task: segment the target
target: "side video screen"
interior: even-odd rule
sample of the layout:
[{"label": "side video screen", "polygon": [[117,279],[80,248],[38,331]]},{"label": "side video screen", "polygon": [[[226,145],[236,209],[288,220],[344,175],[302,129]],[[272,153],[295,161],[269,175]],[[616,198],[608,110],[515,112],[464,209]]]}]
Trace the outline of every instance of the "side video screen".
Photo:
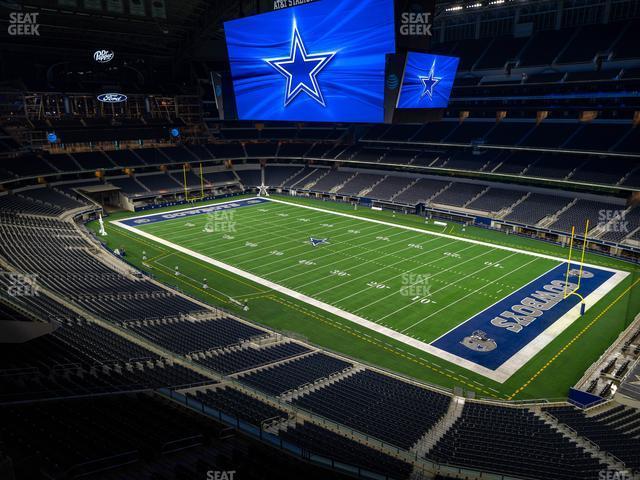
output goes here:
[{"label": "side video screen", "polygon": [[397,109],[417,109],[446,108],[448,103],[460,58],[425,53],[409,52],[407,58],[397,105]]}]

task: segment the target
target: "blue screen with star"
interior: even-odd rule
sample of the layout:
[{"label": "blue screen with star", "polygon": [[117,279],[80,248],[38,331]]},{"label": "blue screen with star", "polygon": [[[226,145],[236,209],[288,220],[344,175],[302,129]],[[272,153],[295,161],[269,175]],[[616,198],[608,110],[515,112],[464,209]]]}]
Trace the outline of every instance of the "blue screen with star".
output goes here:
[{"label": "blue screen with star", "polygon": [[446,108],[448,103],[460,58],[415,52],[408,52],[400,93],[398,100],[397,108]]},{"label": "blue screen with star", "polygon": [[239,119],[335,122],[384,122],[384,86],[385,54],[395,52],[393,0],[320,0],[312,3],[227,22],[224,25],[234,91]]}]

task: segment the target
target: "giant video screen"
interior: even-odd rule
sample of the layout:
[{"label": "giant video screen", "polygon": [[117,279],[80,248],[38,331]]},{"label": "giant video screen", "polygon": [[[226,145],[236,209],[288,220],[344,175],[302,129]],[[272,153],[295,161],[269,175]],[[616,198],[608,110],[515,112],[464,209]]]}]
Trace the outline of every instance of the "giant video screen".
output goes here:
[{"label": "giant video screen", "polygon": [[239,120],[268,120],[334,122],[384,122],[384,84],[385,54],[395,52],[393,0],[321,0],[313,3],[230,21],[224,24],[231,73]]},{"label": "giant video screen", "polygon": [[419,109],[446,108],[448,104],[460,58],[423,53],[408,52],[397,105],[397,109]]}]

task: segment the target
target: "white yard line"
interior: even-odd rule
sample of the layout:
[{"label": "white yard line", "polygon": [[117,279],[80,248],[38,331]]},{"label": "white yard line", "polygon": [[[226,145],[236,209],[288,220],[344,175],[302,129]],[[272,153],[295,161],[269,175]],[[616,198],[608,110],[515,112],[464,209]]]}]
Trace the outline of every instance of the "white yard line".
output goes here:
[{"label": "white yard line", "polygon": [[[273,202],[290,205],[295,207],[330,213],[334,215],[356,219],[362,221],[386,225],[430,235],[457,240],[464,242],[487,246],[487,247],[502,250],[519,253],[526,255],[549,259],[562,262],[566,262],[566,258],[557,257],[550,255],[524,250],[520,250],[516,248],[494,244],[487,242],[451,235],[393,223],[349,214],[341,212],[332,211],[310,206],[289,202],[282,200],[270,198],[266,200]],[[595,268],[612,272],[618,272],[621,271],[613,268],[585,263],[584,266]]]},{"label": "white yard line", "polygon": [[[308,270],[299,274],[287,277],[287,281],[300,275],[307,275],[311,272],[320,269],[326,268],[334,264],[339,263],[345,261],[343,257],[333,262],[327,263],[329,264],[322,265],[310,270]],[[363,266],[362,265],[377,261],[381,258],[383,258],[408,249],[408,248],[398,250],[394,252],[388,253],[374,259],[365,261],[358,264],[358,267]],[[368,252],[375,252],[381,250],[385,247],[408,241],[407,239],[403,239],[385,245],[379,249],[373,249]],[[329,276],[323,276],[309,282],[296,286],[296,288],[300,288],[314,283],[319,280],[327,278]],[[349,247],[347,250],[354,248],[358,248],[370,243],[379,242],[379,240],[375,239],[374,240]],[[404,261],[405,260],[393,263],[387,266],[382,267],[384,268],[388,268],[396,264]],[[355,258],[347,255],[344,255],[352,260]],[[351,279],[350,281],[344,282],[341,286],[352,281]],[[398,233],[394,234],[388,236],[390,237],[400,234]],[[276,272],[272,272],[267,275],[268,276]],[[354,280],[362,277],[355,277]],[[322,258],[326,256],[325,255],[318,258]],[[342,252],[339,252],[338,255],[342,254]],[[405,233],[404,231],[399,233]],[[318,296],[321,292],[318,292]]]},{"label": "white yard line", "polygon": [[[206,236],[211,234],[200,230],[195,232],[189,232],[189,235],[181,238],[177,236],[171,240],[175,241],[184,242],[189,243],[189,239],[199,236]],[[276,225],[268,225],[258,230],[260,232],[276,230],[274,231],[281,231],[282,226],[288,221],[283,221],[282,225],[279,223]],[[196,248],[202,251],[206,251],[215,247],[206,247],[200,248],[200,245],[205,245],[211,242],[208,240],[191,244],[189,248]],[[246,248],[245,244],[243,243],[235,247],[225,248],[225,254],[233,251]],[[280,243],[279,245],[286,245],[290,243],[298,245],[298,240],[288,240]],[[268,238],[273,238],[269,235],[266,235],[260,238],[256,237],[253,239],[257,242],[261,242]],[[243,256],[249,253],[256,253],[254,252],[244,252],[240,255],[225,258],[226,262],[238,256]],[[255,251],[266,249],[264,248],[274,248],[271,246],[258,248]],[[336,236],[349,235],[347,231],[346,233],[336,234]],[[231,234],[237,234],[237,232],[225,232]],[[293,217],[293,219],[304,218],[302,217]],[[243,238],[242,242],[249,241],[244,239]],[[233,241],[230,243],[237,243],[237,241]],[[260,221],[264,224],[264,219]],[[226,242],[228,240],[220,240]],[[164,235],[164,232],[160,232]]]},{"label": "white yard line", "polygon": [[[383,280],[379,282],[384,284],[397,277],[432,264],[447,259],[448,257],[444,256],[437,258],[406,271]],[[334,302],[335,304],[340,303],[345,300],[373,288],[369,286],[363,290],[355,292]],[[450,242],[448,243],[429,251],[422,252],[418,257],[423,254],[430,253],[441,248],[444,248],[457,242]],[[375,303],[379,300],[377,300],[369,304],[354,311],[354,313]],[[455,252],[459,253],[475,246],[471,245]],[[381,298],[386,298],[398,292],[394,292]],[[374,272],[369,273],[374,273],[383,269],[379,269]],[[459,264],[455,264],[456,268]],[[449,269],[445,269],[442,271],[446,271]]]},{"label": "white yard line", "polygon": [[[489,369],[435,347],[425,342],[371,321],[268,280],[166,240],[118,221],[109,222],[131,232],[212,265],[330,313],[396,340],[412,347],[443,359],[500,383],[503,383],[561,333],[580,317],[580,304],[576,305],[566,314],[554,323],[496,370]],[[334,215],[425,234],[516,253],[563,262],[565,259],[544,254],[483,242],[391,223],[289,202],[268,198],[269,201],[326,213]],[[630,274],[607,267],[585,264],[586,266],[614,272],[614,276],[586,297],[587,309],[594,305],[625,278]],[[134,218],[139,218],[158,214],[152,213]],[[236,203],[236,200],[225,203]],[[188,210],[192,208],[181,209]]]},{"label": "white yard line", "polygon": [[[459,302],[470,296],[475,295],[481,290],[505,277],[506,277],[519,270],[538,260],[536,257],[528,262],[520,266],[515,269],[510,271],[499,277],[495,280],[491,281],[462,297],[456,300]],[[445,306],[434,312],[433,312],[420,320],[400,331],[403,333],[418,325],[426,320],[448,308],[448,306]],[[556,265],[549,270],[548,269],[546,273],[556,267]],[[490,268],[489,266],[484,268]]]},{"label": "white yard line", "polygon": [[[197,221],[195,220],[202,221],[202,215],[198,215],[193,217],[183,217],[156,222],[148,224],[143,227],[151,233],[157,233],[155,227],[159,227],[164,224],[161,231],[163,233],[170,233],[177,240],[182,239],[182,235],[174,233],[184,230],[184,222]],[[243,225],[250,225],[254,223],[264,223],[264,220],[254,213],[251,213],[249,217],[243,221]],[[287,210],[287,207],[283,205],[271,205],[264,203],[262,204],[255,205],[256,208],[265,207],[270,207],[273,213],[283,210]],[[235,212],[236,209],[229,209],[221,211],[224,213]],[[187,231],[186,234],[191,234],[192,232]],[[260,213],[265,216],[265,211]],[[166,223],[170,223],[170,225],[166,225]],[[243,210],[241,208],[237,210]],[[234,221],[230,219],[229,221]]]},{"label": "white yard line", "polygon": [[[288,250],[287,253],[291,252],[293,249],[304,248],[305,250],[298,254],[292,255],[259,265],[261,268],[293,259],[300,256],[309,255],[309,243],[305,241],[305,245],[301,244]],[[339,238],[343,236],[353,236],[354,234],[347,232],[343,233],[338,233],[330,237],[331,239],[335,238]],[[329,243],[332,245],[348,244],[353,239],[349,238],[349,239],[336,242],[332,241]],[[265,276],[269,276],[280,271],[291,268],[291,264],[287,266],[265,274]],[[325,254],[314,258],[317,259],[332,255],[337,253],[328,248],[329,251]],[[374,240],[362,243],[365,244],[371,243],[378,240]],[[373,233],[366,233],[365,235],[375,234],[375,230]],[[382,231],[390,230],[389,228]],[[350,247],[347,249],[354,248],[356,247]]]},{"label": "white yard line", "polygon": [[[434,276],[439,275],[468,262],[473,261],[478,259],[478,258],[493,252],[493,250],[488,250],[484,252],[463,262],[458,263],[439,272],[433,275]],[[375,301],[368,304],[355,310],[354,313],[368,307],[399,293],[400,292],[392,292],[380,298]],[[379,322],[396,312],[392,312],[391,314],[383,316],[376,321]],[[385,283],[390,280],[397,277],[403,274],[397,274],[381,283]],[[405,272],[406,274],[423,267],[419,266]],[[414,304],[415,302],[406,305],[398,310],[398,311],[403,309],[410,305]],[[449,286],[447,285],[437,290],[435,290],[439,291]],[[478,272],[475,271],[468,275],[472,275]],[[465,249],[458,251],[457,253],[463,252]],[[474,246],[469,246],[467,248],[471,248]],[[410,286],[414,284],[408,285]]]}]

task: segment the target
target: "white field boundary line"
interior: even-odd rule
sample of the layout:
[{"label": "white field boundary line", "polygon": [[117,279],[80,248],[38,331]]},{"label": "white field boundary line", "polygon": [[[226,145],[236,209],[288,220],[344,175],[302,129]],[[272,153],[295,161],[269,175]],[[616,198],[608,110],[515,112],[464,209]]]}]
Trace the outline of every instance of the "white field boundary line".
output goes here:
[{"label": "white field boundary line", "polygon": [[[357,324],[417,349],[441,358],[499,383],[503,383],[569,326],[580,316],[580,303],[544,331],[496,370],[489,369],[435,347],[431,345],[328,304],[235,267],[219,261],[118,221],[110,221],[114,225],[207,263],[240,276],[244,278]],[[514,248],[494,245],[489,243],[432,232],[373,219],[363,218],[339,212],[332,212],[314,207],[299,205],[279,200],[269,199],[273,201],[303,208],[325,212],[356,219],[404,229],[504,250],[564,262],[558,257],[532,252],[521,251]],[[589,300],[589,305],[594,305],[630,273],[613,269],[586,264],[592,267],[615,272],[614,276],[594,291],[585,300]]]},{"label": "white field boundary line", "polygon": [[112,221],[113,224],[138,235],[155,242],[227,271],[300,301],[357,324],[420,350],[439,357],[464,367],[488,378],[498,381],[505,381],[497,378],[491,370],[480,366],[408,336],[323,302],[240,269],[191,250],[128,225],[120,223],[120,221]]},{"label": "white field boundary line", "polygon": [[[579,303],[564,315],[558,319],[499,367],[495,372],[507,379],[523,366],[538,353],[541,351],[576,321],[581,317],[580,312],[581,304]],[[626,272],[619,271],[585,298],[585,312],[595,305],[630,274]]]},{"label": "white field boundary line", "polygon": [[[380,224],[430,235],[442,237],[485,246],[491,248],[524,254],[566,263],[566,259],[550,255],[504,246],[467,238],[451,235],[393,223],[349,214],[341,212],[332,211],[306,205],[302,205],[268,197],[264,197],[269,201],[322,212],[350,218],[362,221]],[[613,268],[585,263],[584,266],[586,266],[616,273],[621,271]]]}]

